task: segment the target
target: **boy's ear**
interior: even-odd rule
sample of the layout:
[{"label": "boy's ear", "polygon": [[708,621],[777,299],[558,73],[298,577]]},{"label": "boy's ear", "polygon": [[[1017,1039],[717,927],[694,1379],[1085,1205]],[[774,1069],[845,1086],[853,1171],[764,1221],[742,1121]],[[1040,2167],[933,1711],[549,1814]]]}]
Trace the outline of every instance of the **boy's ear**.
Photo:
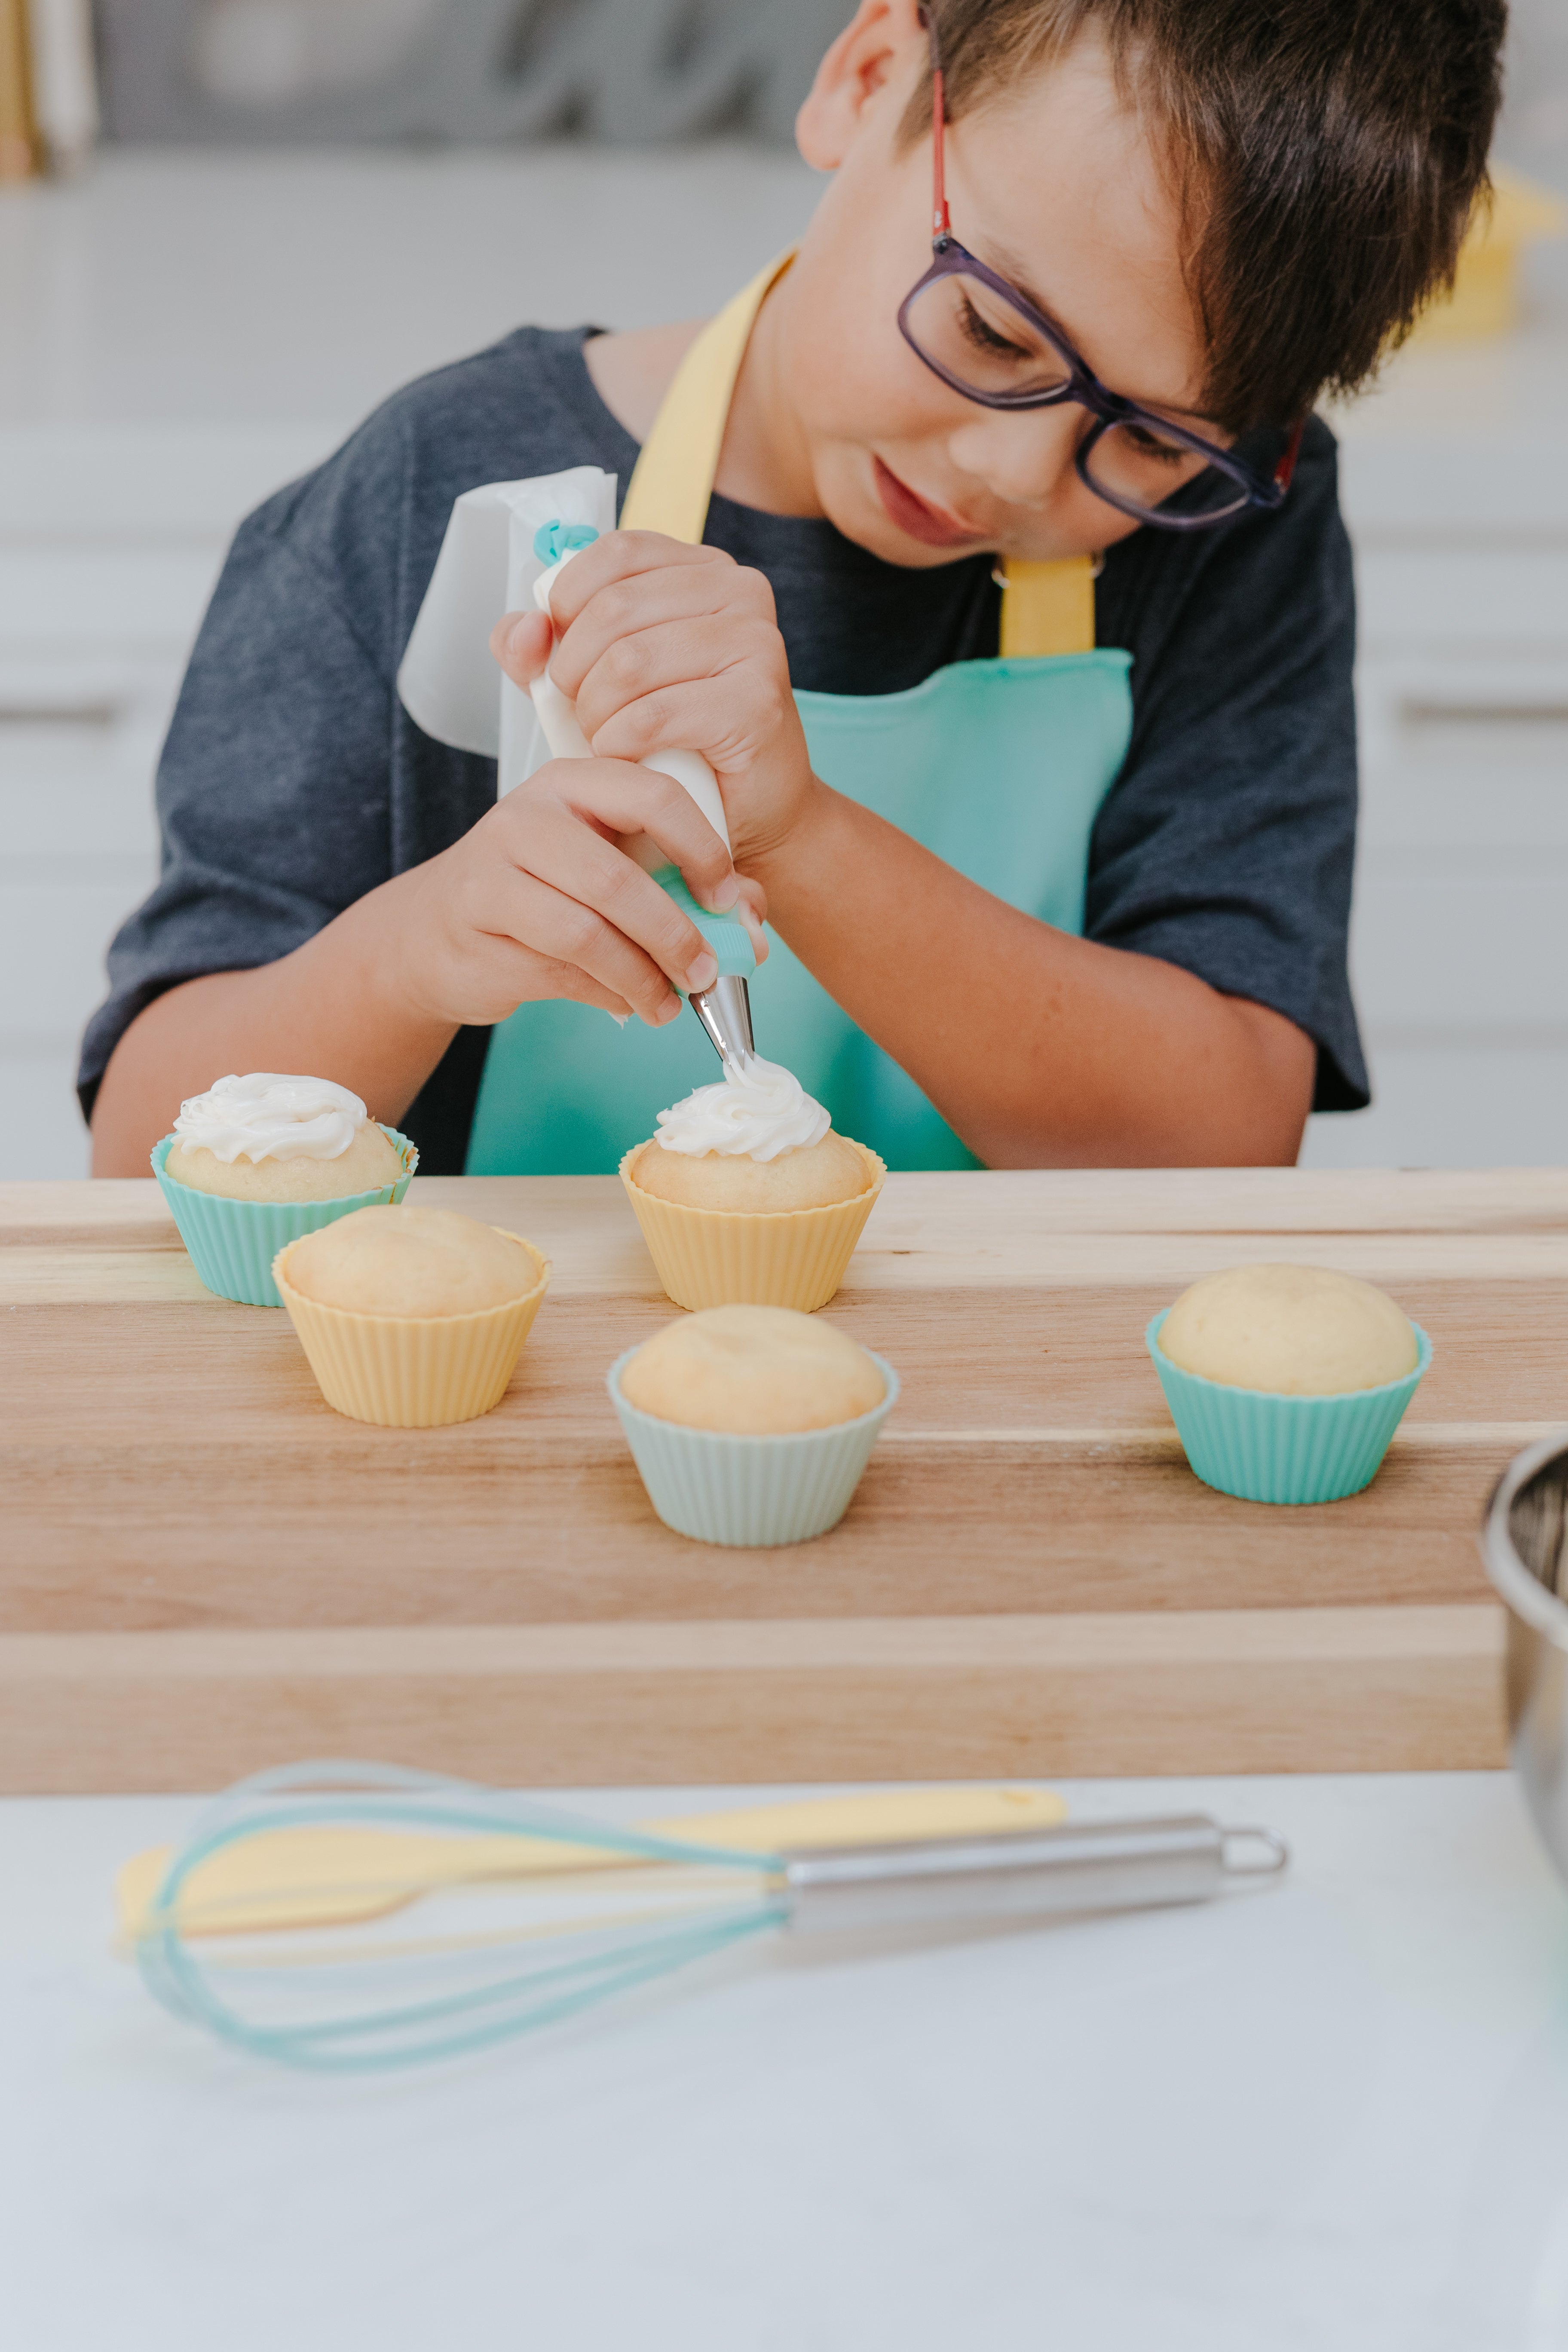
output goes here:
[{"label": "boy's ear", "polygon": [[818,171],[837,169],[885,86],[900,87],[914,79],[916,53],[923,60],[929,41],[920,16],[919,0],[861,0],[854,18],[826,53],[795,121],[796,144],[805,161]]}]

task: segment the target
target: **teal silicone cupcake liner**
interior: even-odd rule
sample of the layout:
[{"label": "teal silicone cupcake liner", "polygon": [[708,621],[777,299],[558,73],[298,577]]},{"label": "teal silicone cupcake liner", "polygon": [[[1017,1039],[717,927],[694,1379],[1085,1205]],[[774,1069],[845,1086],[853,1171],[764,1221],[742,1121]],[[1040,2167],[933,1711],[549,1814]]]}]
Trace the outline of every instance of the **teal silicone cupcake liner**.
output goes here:
[{"label": "teal silicone cupcake liner", "polygon": [[843,1517],[900,1387],[897,1373],[880,1356],[871,1355],[887,1383],[887,1395],[873,1410],[851,1422],[815,1432],[752,1436],[704,1431],[661,1420],[631,1405],[620,1391],[620,1376],[635,1349],[618,1358],[606,1375],[609,1392],[654,1509],[665,1525],[695,1540],[732,1547],[782,1546],[805,1541],[829,1531]]},{"label": "teal silicone cupcake liner", "polygon": [[1337,1500],[1359,1492],[1373,1479],[1406,1408],[1432,1359],[1432,1344],[1421,1327],[1414,1325],[1419,1350],[1414,1370],[1396,1382],[1341,1394],[1300,1396],[1232,1387],[1184,1370],[1164,1357],[1158,1341],[1169,1308],[1151,1319],[1145,1339],[1190,1466],[1200,1481],[1232,1496],[1270,1504],[1304,1505]]},{"label": "teal silicone cupcake liner", "polygon": [[238,1303],[280,1308],[283,1304],[272,1277],[272,1261],[285,1245],[361,1208],[402,1201],[418,1162],[416,1146],[396,1130],[384,1125],[382,1129],[403,1158],[404,1172],[393,1184],[342,1198],[289,1202],[231,1199],[194,1190],[167,1176],[165,1163],[176,1138],[163,1138],[152,1153],[152,1167],[199,1277],[209,1292]]}]

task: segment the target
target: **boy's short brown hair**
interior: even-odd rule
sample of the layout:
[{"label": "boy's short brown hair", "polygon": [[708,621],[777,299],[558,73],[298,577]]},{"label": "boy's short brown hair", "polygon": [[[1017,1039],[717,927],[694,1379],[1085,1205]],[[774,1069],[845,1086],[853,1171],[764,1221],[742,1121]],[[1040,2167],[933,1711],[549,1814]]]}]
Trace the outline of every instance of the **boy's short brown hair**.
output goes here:
[{"label": "boy's short brown hair", "polygon": [[[1432,293],[1449,285],[1471,209],[1488,190],[1487,157],[1500,97],[1506,0],[933,0],[951,119],[1011,89],[1089,30],[1104,40],[1125,99],[1161,123],[1190,235],[1187,277],[1212,359],[1206,406],[1232,430],[1294,422],[1324,393],[1349,393],[1368,379],[1383,352],[1403,339]],[[930,124],[930,84],[911,102],[902,133],[912,143]]]}]

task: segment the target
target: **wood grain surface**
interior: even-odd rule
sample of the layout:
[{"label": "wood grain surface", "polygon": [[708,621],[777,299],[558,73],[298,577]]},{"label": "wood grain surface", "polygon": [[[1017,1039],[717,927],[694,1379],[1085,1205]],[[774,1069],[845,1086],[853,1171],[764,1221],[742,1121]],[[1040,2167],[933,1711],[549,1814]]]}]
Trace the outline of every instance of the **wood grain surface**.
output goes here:
[{"label": "wood grain surface", "polygon": [[[604,1391],[607,1363],[670,1315],[616,1180],[419,1180],[416,1196],[522,1232],[552,1258],[553,1285],[502,1406],[479,1422],[435,1432],[376,1431],[326,1407],[284,1315],[215,1300],[200,1287],[153,1182],[0,1186],[0,1788],[202,1788],[297,1754],[355,1751],[526,1782],[905,1778],[961,1774],[1458,1767],[1500,1761],[1500,1625],[1473,1543],[1485,1495],[1512,1453],[1568,1418],[1568,1178],[1551,1171],[1326,1173],[1268,1171],[891,1177],[830,1316],[900,1367],[904,1391],[845,1523],[812,1546],[746,1553],[686,1543],[654,1519]],[[1434,1339],[1435,1361],[1374,1486],[1342,1504],[1284,1511],[1215,1496],[1188,1473],[1142,1339],[1146,1319],[1198,1274],[1247,1258],[1331,1264],[1385,1284]]]}]

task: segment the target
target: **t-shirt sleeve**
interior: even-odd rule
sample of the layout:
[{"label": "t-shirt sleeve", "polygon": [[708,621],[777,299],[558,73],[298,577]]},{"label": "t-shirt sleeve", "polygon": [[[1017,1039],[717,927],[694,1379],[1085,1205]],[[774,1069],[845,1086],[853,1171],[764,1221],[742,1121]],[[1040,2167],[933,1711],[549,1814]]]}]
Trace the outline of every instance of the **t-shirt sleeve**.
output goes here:
[{"label": "t-shirt sleeve", "polygon": [[1271,1006],[1311,1035],[1319,1049],[1314,1109],[1358,1109],[1370,1099],[1346,963],[1358,796],[1352,682],[1355,623],[1351,549],[1337,506],[1335,444],[1326,426],[1313,421],[1285,508],[1184,541],[1173,534],[1132,565],[1110,551],[1100,589],[1100,642],[1132,647],[1133,730],[1127,759],[1094,829],[1086,908],[1088,937],[1173,962],[1224,992]]},{"label": "t-shirt sleeve", "polygon": [[[139,1012],[172,985],[215,971],[258,968],[294,950],[370,890],[450,848],[495,804],[496,762],[426,737],[396,700],[395,674],[437,560],[455,498],[479,484],[557,471],[589,456],[623,474],[637,449],[595,399],[581,360],[582,331],[526,329],[393,394],[317,471],[278,492],[239,527],[197,638],[160,761],[156,790],[163,856],[157,887],[121,929],[108,954],[109,994],[85,1032],[78,1087],[88,1115],[113,1049]],[[489,1032],[463,1029],[403,1119],[430,1173],[460,1170]]]},{"label": "t-shirt sleeve", "polygon": [[355,632],[334,584],[296,548],[283,526],[298,493],[285,492],[240,526],[194,649],[158,769],[156,796],[163,845],[160,879],[151,896],[122,927],[108,952],[109,996],[90,1021],[83,1043],[78,1088],[87,1115],[117,1041],[142,1008],[175,982],[215,971],[260,966],[290,952],[392,871],[389,768],[392,688],[374,655]]}]

